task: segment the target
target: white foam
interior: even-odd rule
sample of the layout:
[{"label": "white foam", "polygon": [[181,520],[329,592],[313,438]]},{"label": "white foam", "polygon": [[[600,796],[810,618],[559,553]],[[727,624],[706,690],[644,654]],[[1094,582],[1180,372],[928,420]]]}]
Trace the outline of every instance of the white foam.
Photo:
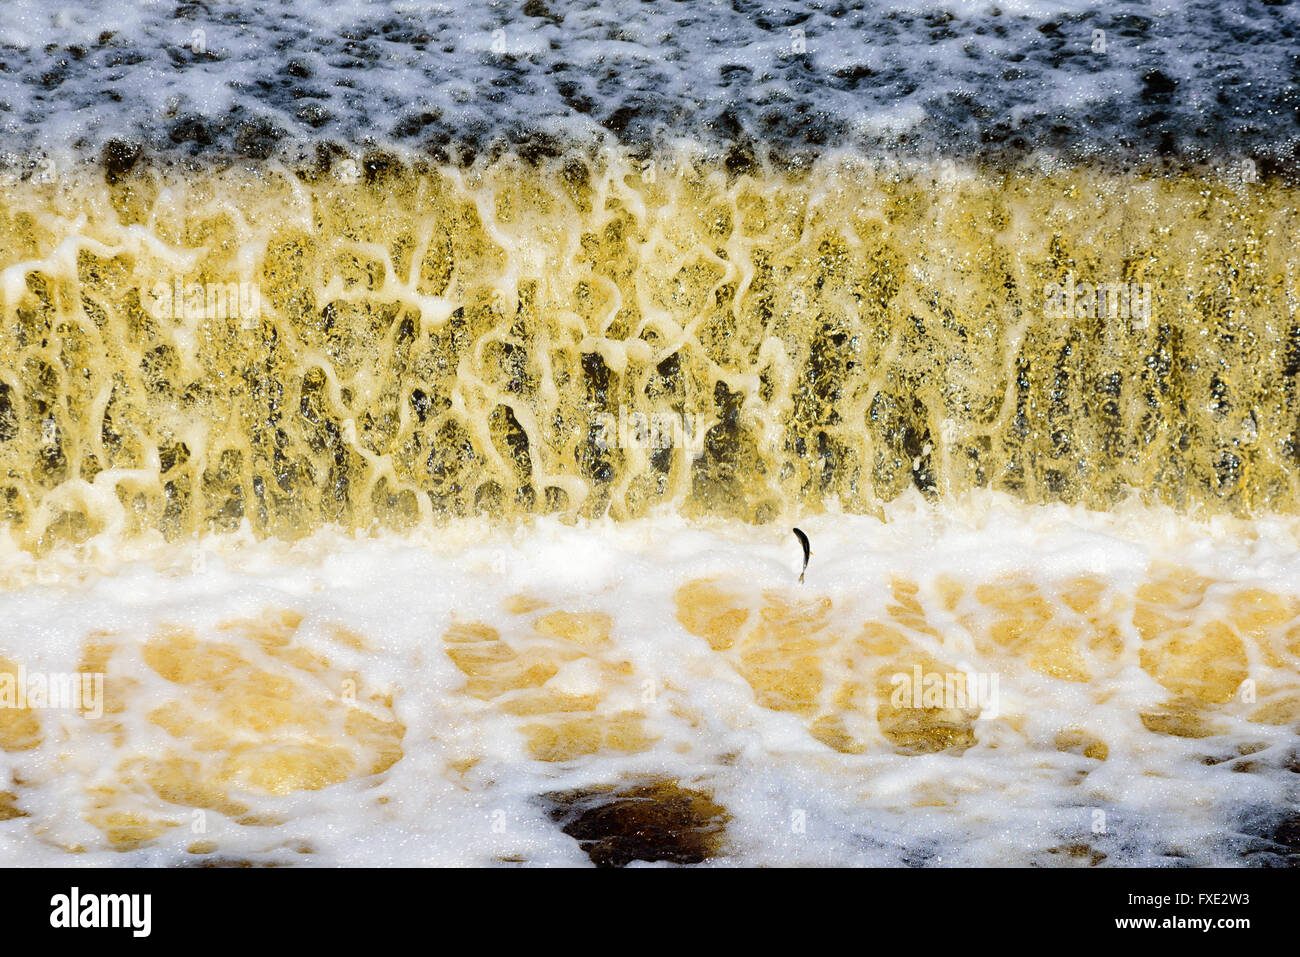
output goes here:
[{"label": "white foam", "polygon": [[[609,127],[638,142],[723,133],[728,114],[751,134],[775,143],[844,145],[856,136],[900,145],[896,137],[913,129],[943,150],[978,149],[996,124],[1013,121],[997,141],[1016,133],[1037,140],[1053,129],[1108,150],[1170,132],[1206,148],[1240,134],[1252,144],[1283,143],[1297,128],[1288,103],[1287,46],[1298,13],[1283,6],[1256,8],[1198,0],[1157,4],[1077,0],[930,0],[869,5],[609,2],[549,0],[543,14],[525,15],[521,4],[363,0],[335,3],[278,0],[252,6],[227,0],[192,5],[160,0],[96,0],[55,8],[39,0],[8,0],[0,9],[0,126],[6,148],[61,153],[118,136],[195,152],[247,150],[272,127],[291,143],[330,138],[356,143],[395,141],[421,149],[459,138],[514,140],[541,130],[574,142],[604,136]],[[1156,68],[1180,85],[1163,122],[1147,121],[1156,109],[1141,96],[1144,76]],[[1107,33],[1105,53],[1093,51],[1097,28]]]},{"label": "white foam", "polygon": [[[732,816],[723,862],[752,864],[1051,863],[1046,848],[1082,843],[1103,849],[1111,863],[1154,863],[1180,854],[1201,863],[1233,862],[1233,852],[1212,842],[1248,808],[1281,806],[1293,789],[1284,770],[1239,774],[1200,763],[1207,750],[1244,740],[1266,746],[1259,758],[1295,745],[1293,729],[1237,723],[1217,744],[1146,732],[1137,714],[1164,699],[1159,686],[1135,664],[1102,681],[1079,685],[1028,672],[1003,675],[1000,712],[1023,721],[1023,730],[983,717],[966,753],[911,756],[876,747],[861,755],[838,754],[819,743],[796,717],[765,709],[731,666],[676,621],[673,594],[685,581],[717,575],[753,588],[791,589],[802,559],[789,529],[694,525],[666,518],[570,527],[541,519],[525,532],[490,532],[472,524],[408,536],[351,537],[328,529],[294,545],[234,536],[205,541],[198,571],[188,550],[136,543],[92,557],[45,559],[46,584],[29,583],[0,593],[0,653],[48,670],[72,669],[84,636],[101,628],[145,638],[164,620],[202,629],[268,608],[292,608],[307,616],[297,639],[339,660],[340,650],[324,643],[325,625],[341,624],[368,637],[375,649],[344,658],[370,686],[391,689],[396,716],[406,725],[405,757],[378,777],[250,804],[285,818],[276,828],[245,828],[221,819],[207,834],[223,855],[282,860],[286,843],[307,842],[313,864],[482,864],[509,857],[537,864],[582,863],[580,848],[549,821],[535,797],[543,792],[665,774],[706,787]],[[805,593],[832,597],[835,623],[850,627],[884,608],[893,575],[927,583],[940,573],[984,581],[1010,570],[1046,579],[1098,572],[1123,588],[1136,584],[1152,561],[1175,560],[1219,580],[1295,593],[1300,576],[1297,524],[1288,520],[1200,525],[1159,510],[1121,510],[1107,516],[1064,507],[1028,508],[988,495],[936,511],[913,496],[892,504],[887,521],[844,515],[811,516],[801,523],[813,542]],[[558,609],[606,611],[614,620],[613,647],[600,660],[627,660],[658,692],[644,710],[657,744],[641,754],[597,754],[565,765],[530,760],[513,719],[457,692],[465,679],[444,654],[440,635],[455,618],[517,628],[501,602],[515,592],[542,596]],[[64,863],[52,841],[82,840],[87,863],[161,862],[179,857],[192,834],[166,835],[147,848],[115,855],[81,818],[87,784],[107,774],[122,752],[84,743],[70,771],[59,734],[34,751],[0,754],[0,781],[15,773],[37,785],[24,792],[22,806],[31,816],[0,823],[0,849],[13,864]],[[1043,744],[1066,726],[1084,727],[1109,743],[1110,758],[1100,765]],[[581,694],[600,685],[591,659],[565,667],[552,681],[555,688]],[[467,746],[482,758],[457,784],[446,763]],[[969,658],[972,650],[951,623],[942,642],[948,653]],[[943,796],[944,806],[913,806],[929,793]],[[1093,831],[1095,810],[1106,813],[1106,833]],[[61,718],[75,742],[81,717]]]}]

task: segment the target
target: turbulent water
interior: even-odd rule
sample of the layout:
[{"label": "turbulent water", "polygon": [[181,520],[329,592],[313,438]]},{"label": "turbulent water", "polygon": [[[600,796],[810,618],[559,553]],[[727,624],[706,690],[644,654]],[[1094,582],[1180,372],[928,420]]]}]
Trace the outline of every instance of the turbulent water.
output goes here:
[{"label": "turbulent water", "polygon": [[[1295,862],[1300,703],[1299,509],[1296,15],[1288,5],[579,3],[93,3],[69,10],[11,0],[0,17],[0,845],[15,862],[298,863],[1286,864]],[[812,554],[803,580],[794,524],[808,533]]]},{"label": "turbulent water", "polygon": [[[1,289],[10,320],[0,332],[0,500],[17,543],[36,550],[102,533],[184,535],[239,527],[293,537],[326,524],[399,527],[468,514],[641,517],[657,509],[767,523],[830,507],[869,515],[910,486],[938,500],[976,487],[1104,509],[1135,493],[1150,502],[1238,515],[1297,509],[1295,401],[1300,335],[1293,313],[1294,192],[1290,187],[1030,169],[1002,174],[878,168],[839,154],[803,175],[682,164],[651,173],[623,160],[414,170],[374,160],[354,184],[277,167],[188,178],[147,169],[119,175],[113,185],[71,182],[11,190],[0,211]],[[1044,295],[1050,285],[1076,289],[1067,316]]]},{"label": "turbulent water", "polygon": [[17,159],[27,150],[96,149],[111,139],[143,140],[183,155],[264,157],[332,142],[353,146],[391,142],[464,163],[479,153],[515,150],[544,155],[612,139],[644,149],[683,137],[741,154],[754,149],[806,159],[834,146],[957,156],[1045,151],[1110,163],[1159,158],[1179,164],[1228,156],[1253,157],[1263,168],[1295,171],[1297,115],[1296,9],[1283,1],[1099,2],[1092,0],[922,0],[918,2],[556,0],[461,2],[374,0],[321,3],[269,0],[253,6],[226,0],[93,0],[62,8],[40,0],[8,0],[0,25],[0,128]]}]

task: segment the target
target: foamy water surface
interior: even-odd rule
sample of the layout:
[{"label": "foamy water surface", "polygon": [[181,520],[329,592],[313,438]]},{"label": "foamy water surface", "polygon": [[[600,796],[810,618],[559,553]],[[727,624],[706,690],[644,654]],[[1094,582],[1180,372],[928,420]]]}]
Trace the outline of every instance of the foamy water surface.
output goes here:
[{"label": "foamy water surface", "polygon": [[[34,669],[73,671],[89,635],[120,635],[137,650],[171,628],[218,636],[231,620],[300,615],[291,646],[330,660],[297,687],[357,675],[361,699],[382,694],[402,727],[401,757],[380,773],[280,795],[233,786],[242,814],[208,810],[201,835],[184,800],[137,784],[115,792],[130,761],[203,746],[193,734],[171,737],[132,705],[97,722],[70,713],[44,712],[39,746],[0,753],[0,780],[13,777],[23,815],[0,824],[0,845],[12,863],[169,863],[188,858],[326,864],[582,863],[582,848],[551,821],[541,794],[665,778],[711,795],[729,816],[716,862],[754,864],[1223,864],[1284,859],[1266,837],[1295,797],[1295,718],[1259,720],[1259,707],[1289,690],[1258,644],[1247,642],[1260,699],[1238,693],[1215,709],[1209,736],[1153,732],[1150,718],[1171,696],[1138,657],[1144,638],[1132,622],[1136,588],[1169,562],[1208,580],[1201,615],[1213,618],[1246,588],[1295,599],[1299,568],[1293,522],[1196,524],[1150,509],[1101,514],[986,498],[937,511],[911,498],[891,506],[890,522],[842,514],[807,519],[813,554],[806,585],[797,585],[800,550],[786,530],[687,525],[675,518],[569,528],[543,521],[513,535],[469,525],[408,537],[354,537],[323,531],[293,546],[232,535],[189,549],[160,545],[85,551],[68,565],[9,552],[8,587],[0,597],[0,651]],[[796,684],[800,652],[812,652],[825,679],[817,709],[834,713],[833,691],[870,676],[872,657],[837,656],[828,635],[852,641],[871,620],[901,625],[917,658],[998,674],[998,701],[973,720],[965,746],[935,753],[909,752],[871,730],[870,712],[846,715],[862,722],[854,748],[820,734],[808,711],[766,698],[761,665],[683,627],[682,587],[696,581],[729,591],[767,622],[813,621],[812,628],[785,632],[772,663]],[[955,582],[1032,582],[1043,590],[1082,577],[1102,582],[1119,628],[1115,655],[1085,652],[1089,678],[982,655],[981,625],[939,596]],[[468,665],[456,628],[488,629],[511,654],[552,656],[559,669],[526,692],[468,693],[506,654],[482,654]],[[636,730],[606,745],[537,744],[545,697],[601,726]],[[93,811],[102,788],[141,819],[167,823],[159,837],[111,849]],[[146,654],[113,656],[105,677],[109,687],[160,682]],[[889,609],[909,581],[927,624]],[[607,636],[560,627],[571,616],[604,614]],[[339,631],[361,638],[354,649],[339,645]]]}]

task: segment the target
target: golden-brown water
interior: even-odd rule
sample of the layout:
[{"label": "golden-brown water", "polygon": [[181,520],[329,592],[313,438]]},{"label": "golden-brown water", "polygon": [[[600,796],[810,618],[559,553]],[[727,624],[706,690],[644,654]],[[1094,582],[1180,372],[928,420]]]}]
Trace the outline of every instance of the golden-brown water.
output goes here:
[{"label": "golden-brown water", "polygon": [[[1290,582],[1297,497],[1295,189],[1281,184],[1065,168],[1006,170],[872,163],[845,154],[804,170],[731,170],[687,153],[645,160],[613,155],[540,164],[505,157],[462,170],[376,156],[312,166],[88,168],[50,183],[24,182],[0,194],[0,603],[0,678],[28,669],[104,676],[103,716],[0,707],[0,844],[45,862],[72,852],[148,863],[256,861],[572,861],[573,841],[594,861],[948,862],[1213,863],[1290,853],[1271,815],[1290,801],[1300,715],[1300,597]],[[1048,287],[1125,284],[1132,308],[1060,316]],[[897,675],[946,675],[959,700],[899,701]],[[798,585],[792,522],[813,532],[808,585]],[[1000,700],[963,695],[996,677]]]},{"label": "golden-brown water", "polygon": [[[360,529],[474,514],[640,517],[659,507],[762,523],[828,507],[872,514],[911,485],[938,499],[986,486],[1031,502],[1058,500],[1104,510],[1131,493],[1184,510],[1243,515],[1297,509],[1295,376],[1300,367],[1300,332],[1295,323],[1295,190],[1282,185],[1063,169],[976,173],[951,166],[891,168],[848,158],[827,159],[813,169],[737,175],[686,154],[645,163],[611,155],[537,166],[506,158],[468,170],[407,166],[381,155],[293,172],[269,162],[254,169],[87,171],[52,184],[23,183],[0,198],[0,507],[21,547],[38,551],[98,534],[181,536],[248,523],[258,533],[295,537],[329,522]],[[1044,287],[1067,281],[1150,285],[1149,312],[1055,319]]]}]

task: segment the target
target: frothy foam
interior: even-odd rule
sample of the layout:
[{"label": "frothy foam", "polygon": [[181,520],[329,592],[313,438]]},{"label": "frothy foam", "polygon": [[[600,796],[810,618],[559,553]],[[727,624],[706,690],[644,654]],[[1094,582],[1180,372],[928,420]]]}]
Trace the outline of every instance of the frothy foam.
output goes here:
[{"label": "frothy foam", "polygon": [[[1080,0],[903,4],[566,3],[89,3],[69,10],[12,0],[0,7],[0,846],[16,863],[242,864],[1294,864],[1300,717],[1295,380],[1300,368],[1295,269],[1293,9],[1285,5],[1096,3]],[[812,540],[806,583],[790,525]]]},{"label": "frothy foam", "polygon": [[567,0],[497,3],[396,0],[310,4],[284,0],[260,3],[90,0],[68,8],[37,0],[9,0],[0,11],[0,127],[11,162],[26,162],[34,150],[58,160],[120,138],[170,153],[267,158],[326,142],[400,144],[440,159],[497,151],[508,143],[541,155],[556,155],[575,143],[656,146],[684,136],[744,155],[755,150],[808,159],[838,146],[899,151],[908,155],[993,156],[1042,150],[1092,162],[1252,158],[1262,168],[1293,170],[1297,124],[1291,68],[1297,12],[1288,4],[1097,2],[1089,0],[851,4],[778,2],[643,3]]},{"label": "frothy foam", "polygon": [[[173,863],[179,859],[323,864],[579,863],[584,847],[616,858],[621,845],[593,843],[578,812],[615,791],[673,781],[648,807],[704,802],[719,834],[708,860],[746,864],[1230,863],[1280,861],[1293,852],[1274,834],[1294,793],[1299,598],[1294,524],[1196,525],[1171,513],[1132,508],[1109,515],[985,498],[936,510],[912,495],[890,507],[887,521],[838,514],[806,521],[814,552],[806,586],[796,582],[801,556],[792,536],[727,524],[704,527],[669,518],[571,528],[547,519],[512,535],[461,523],[443,533],[359,538],[322,531],[294,545],[237,535],[211,539],[190,556],[166,545],[107,549],[94,565],[42,559],[46,583],[4,592],[0,648],[31,669],[105,671],[110,707],[99,721],[59,712],[24,711],[27,737],[0,711],[10,819],[0,830],[8,860],[52,864],[74,849],[89,862]],[[914,671],[997,676],[997,701],[899,703],[892,676]]]}]

